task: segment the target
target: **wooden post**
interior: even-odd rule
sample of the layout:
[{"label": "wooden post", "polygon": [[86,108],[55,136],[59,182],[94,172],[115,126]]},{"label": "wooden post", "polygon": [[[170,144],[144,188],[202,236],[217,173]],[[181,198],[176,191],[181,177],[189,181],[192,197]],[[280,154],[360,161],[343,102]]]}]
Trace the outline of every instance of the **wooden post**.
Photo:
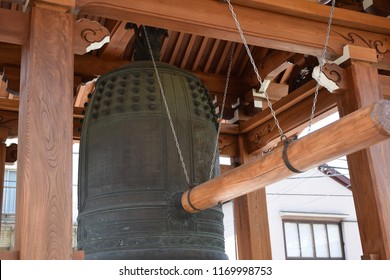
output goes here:
[{"label": "wooden post", "polygon": [[61,6],[57,6],[58,1],[50,0],[34,1],[31,11],[31,15],[29,39],[22,49],[21,87],[19,117],[19,132],[16,219],[15,234],[15,250],[19,251],[20,259],[72,259],[72,157],[73,69],[73,16],[67,12],[72,1],[61,1]]},{"label": "wooden post", "polygon": [[[237,247],[237,257],[241,260],[252,260],[259,259],[268,260],[272,259],[268,219],[266,196],[265,188],[234,199],[234,214],[235,228]],[[245,148],[244,138],[241,134],[239,137],[240,157],[241,163],[244,164],[249,161],[249,156]]]},{"label": "wooden post", "polygon": [[[305,171],[346,154],[350,154],[390,138],[390,101],[381,100],[355,112],[307,136],[295,141],[289,145],[286,153],[290,164],[296,169]],[[287,168],[283,158],[283,147],[282,147],[265,156],[260,157],[202,184],[182,194],[181,202],[183,209],[188,212],[195,213],[218,204],[257,190],[295,174]]]},{"label": "wooden post", "polygon": [[[1,211],[3,206],[2,204],[3,200],[4,184],[5,163],[6,159],[6,150],[7,150],[5,142],[8,136],[8,128],[0,127],[0,207]],[[0,230],[1,228],[2,217],[2,213],[1,212],[0,218]]]},{"label": "wooden post", "polygon": [[[359,228],[363,252],[362,259],[373,259],[374,255],[382,259],[390,259],[390,139],[381,143],[347,156],[352,188]],[[349,79],[349,86],[347,91],[339,96],[338,104],[340,115],[344,116],[366,105],[383,98],[381,91],[377,68],[363,61],[359,61],[359,57],[352,57],[350,66],[346,68],[347,76]],[[372,53],[376,58],[376,52]]]}]

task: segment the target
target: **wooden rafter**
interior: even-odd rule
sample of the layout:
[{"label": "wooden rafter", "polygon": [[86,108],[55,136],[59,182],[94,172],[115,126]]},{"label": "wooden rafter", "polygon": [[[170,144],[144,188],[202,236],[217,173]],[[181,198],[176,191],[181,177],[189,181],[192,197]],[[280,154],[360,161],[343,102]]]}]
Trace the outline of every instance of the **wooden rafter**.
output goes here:
[{"label": "wooden rafter", "polygon": [[209,39],[205,37],[203,37],[201,45],[197,54],[193,65],[192,68],[193,71],[197,71],[198,70],[200,61],[201,61],[202,55],[204,53],[207,43]]},{"label": "wooden rafter", "polygon": [[172,54],[169,60],[169,64],[174,64],[182,44],[185,34],[182,32],[180,32],[175,44]]},{"label": "wooden rafter", "polygon": [[181,63],[180,64],[180,68],[186,68],[186,66],[188,62],[190,54],[192,50],[197,36],[195,35],[190,35],[191,37],[189,41],[188,45],[185,52]]},{"label": "wooden rafter", "polygon": [[122,21],[118,21],[113,30],[111,31],[110,42],[101,50],[100,57],[106,59],[116,59],[121,58],[129,42],[134,35],[134,29],[125,29],[126,24],[127,22]]}]

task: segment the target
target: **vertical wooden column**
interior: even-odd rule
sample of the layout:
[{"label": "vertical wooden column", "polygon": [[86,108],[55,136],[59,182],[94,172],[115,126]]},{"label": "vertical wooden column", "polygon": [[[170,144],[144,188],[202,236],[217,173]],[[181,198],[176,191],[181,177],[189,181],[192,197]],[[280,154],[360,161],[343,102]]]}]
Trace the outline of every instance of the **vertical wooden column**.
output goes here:
[{"label": "vertical wooden column", "polygon": [[[234,200],[234,213],[238,260],[268,260],[272,259],[269,229],[268,220],[268,216],[265,189],[262,189],[240,197]],[[246,150],[243,136],[239,136],[240,157],[241,165],[249,161],[249,156]]]},{"label": "vertical wooden column", "polygon": [[72,259],[72,125],[73,77],[73,16],[67,12],[69,7],[57,5],[72,4],[72,1],[63,1],[45,0],[43,1],[34,1],[31,10],[30,32],[28,41],[22,48],[21,90],[19,116],[19,132],[17,191],[17,202],[15,234],[15,250],[19,251],[20,259]]},{"label": "vertical wooden column", "polygon": [[[363,251],[362,259],[390,259],[390,140],[388,140],[361,151],[347,156],[348,163],[351,179],[351,183],[355,205]],[[338,104],[340,115],[343,116],[352,112],[377,100],[383,99],[381,91],[377,69],[369,63],[359,59],[359,57],[353,57],[350,61],[351,65],[346,68],[346,75],[349,84],[347,92],[339,95]],[[372,50],[371,61],[372,57],[376,60],[376,52]]]},{"label": "vertical wooden column", "polygon": [[[3,207],[2,203],[3,201],[4,183],[5,164],[6,158],[6,146],[5,141],[7,140],[8,134],[8,128],[0,127],[0,207],[1,211]],[[1,228],[2,217],[2,213],[1,212],[0,218],[0,230]]]}]

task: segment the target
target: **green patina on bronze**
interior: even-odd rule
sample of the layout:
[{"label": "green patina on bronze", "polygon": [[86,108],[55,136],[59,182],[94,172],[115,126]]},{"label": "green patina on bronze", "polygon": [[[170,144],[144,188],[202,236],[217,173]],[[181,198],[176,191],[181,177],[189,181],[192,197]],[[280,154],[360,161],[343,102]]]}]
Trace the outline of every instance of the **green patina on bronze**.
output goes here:
[{"label": "green patina on bronze", "polygon": [[[195,214],[188,214],[177,208],[175,203],[188,188],[170,128],[152,62],[136,62],[100,77],[97,81],[95,90],[89,103],[83,125],[80,148],[79,187],[78,248],[85,251],[86,259],[226,259],[224,244],[223,214],[221,208],[217,207]],[[208,180],[216,134],[216,119],[214,109],[207,91],[198,78],[177,68],[164,63],[157,63],[168,104],[191,182],[194,186]]]}]

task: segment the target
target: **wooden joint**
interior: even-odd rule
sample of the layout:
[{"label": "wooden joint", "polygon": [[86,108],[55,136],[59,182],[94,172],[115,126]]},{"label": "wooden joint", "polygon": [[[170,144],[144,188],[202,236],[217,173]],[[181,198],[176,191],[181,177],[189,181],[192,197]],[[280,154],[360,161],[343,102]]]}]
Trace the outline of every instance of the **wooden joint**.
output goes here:
[{"label": "wooden joint", "polygon": [[85,18],[83,18],[75,22],[74,29],[74,54],[82,55],[92,50],[100,49],[104,44],[110,42],[110,34],[107,28],[103,26],[98,22],[89,20]]}]

